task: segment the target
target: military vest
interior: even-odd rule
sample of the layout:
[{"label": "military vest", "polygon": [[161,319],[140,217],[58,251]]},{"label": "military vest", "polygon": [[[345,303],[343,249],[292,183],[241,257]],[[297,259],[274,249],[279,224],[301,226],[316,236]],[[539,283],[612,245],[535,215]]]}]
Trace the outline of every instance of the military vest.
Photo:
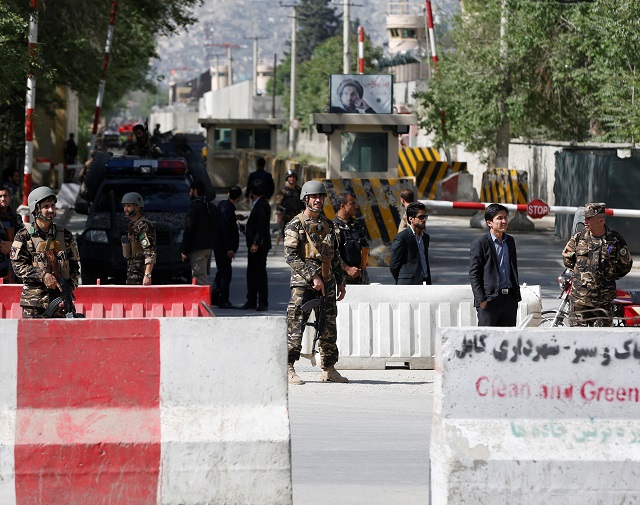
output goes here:
[{"label": "military vest", "polygon": [[64,228],[58,229],[52,223],[52,229],[55,233],[48,232],[46,239],[37,234],[34,226],[32,226],[29,231],[30,238],[27,243],[27,249],[33,259],[32,265],[37,268],[41,268],[48,273],[54,274],[53,270],[47,259],[47,255],[53,254],[60,270],[60,274],[64,279],[68,279],[70,274],[69,259],[67,256],[65,239]]}]

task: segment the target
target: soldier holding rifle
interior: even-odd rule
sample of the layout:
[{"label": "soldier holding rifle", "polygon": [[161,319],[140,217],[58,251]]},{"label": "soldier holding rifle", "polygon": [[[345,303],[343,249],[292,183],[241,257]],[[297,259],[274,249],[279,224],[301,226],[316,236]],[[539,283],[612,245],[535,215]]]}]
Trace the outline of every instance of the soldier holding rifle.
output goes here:
[{"label": "soldier holding rifle", "polygon": [[20,304],[23,309],[23,318],[62,317],[75,311],[72,303],[58,304],[53,312],[45,313],[51,303],[58,300],[66,287],[67,291],[67,299],[72,301],[72,293],[78,285],[79,269],[79,255],[77,245],[72,233],[65,228],[53,223],[56,212],[55,207],[57,200],[55,193],[49,187],[39,187],[30,193],[28,199],[29,210],[34,219],[33,223],[17,233],[11,248],[11,259],[14,270],[24,283]]},{"label": "soldier holding rifle", "polygon": [[334,367],[338,360],[336,317],[337,313],[336,302],[345,297],[344,276],[334,226],[322,213],[327,191],[321,181],[309,181],[302,186],[301,199],[305,205],[305,210],[292,219],[286,226],[284,232],[284,243],[285,259],[292,269],[290,285],[292,294],[287,310],[288,334],[288,380],[290,384],[305,384],[296,372],[293,365],[300,357],[303,332],[310,314],[302,309],[303,305],[313,299],[321,296],[326,297],[326,307],[322,333],[319,337],[319,342],[322,370],[321,381],[348,382]]}]

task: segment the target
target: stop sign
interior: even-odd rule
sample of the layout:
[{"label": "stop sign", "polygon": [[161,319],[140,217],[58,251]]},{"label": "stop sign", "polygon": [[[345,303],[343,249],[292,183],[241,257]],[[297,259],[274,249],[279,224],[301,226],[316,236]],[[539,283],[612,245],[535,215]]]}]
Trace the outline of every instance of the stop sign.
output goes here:
[{"label": "stop sign", "polygon": [[533,219],[538,219],[543,217],[549,214],[550,209],[548,205],[544,201],[536,199],[528,203],[527,208],[527,215]]}]

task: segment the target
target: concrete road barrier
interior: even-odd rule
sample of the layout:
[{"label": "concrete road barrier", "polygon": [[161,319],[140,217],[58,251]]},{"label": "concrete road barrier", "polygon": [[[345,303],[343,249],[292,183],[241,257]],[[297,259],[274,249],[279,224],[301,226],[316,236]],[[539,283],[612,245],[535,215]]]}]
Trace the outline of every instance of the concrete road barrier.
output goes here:
[{"label": "concrete road barrier", "polygon": [[[434,369],[435,336],[438,328],[477,325],[477,316],[470,285],[397,286],[393,285],[348,285],[346,297],[338,305],[337,329],[340,358],[336,368],[347,369],[383,369],[390,363],[408,364],[412,369]],[[518,311],[518,323],[522,322],[531,314],[540,314],[541,308],[540,287],[522,285],[521,289],[522,297]],[[310,353],[313,333],[308,329],[303,340],[303,353]]]},{"label": "concrete road barrier", "polygon": [[3,505],[40,503],[49,505],[142,504],[180,505],[210,503],[256,504],[261,503],[292,505],[289,424],[287,409],[286,340],[272,335],[285,335],[286,326],[284,317],[257,317],[244,320],[240,336],[237,319],[219,318],[72,320],[0,320],[0,500]]},{"label": "concrete road barrier", "polygon": [[637,477],[640,467],[640,338],[635,330],[619,328],[514,329],[472,328],[443,329],[438,351],[431,444],[432,505],[479,505],[515,503],[522,505],[565,505],[638,503],[640,481]]}]

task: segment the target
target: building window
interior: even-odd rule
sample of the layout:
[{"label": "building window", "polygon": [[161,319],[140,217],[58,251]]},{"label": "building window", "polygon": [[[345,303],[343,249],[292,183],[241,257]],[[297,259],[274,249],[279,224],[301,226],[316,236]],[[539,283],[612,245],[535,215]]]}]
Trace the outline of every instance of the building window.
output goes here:
[{"label": "building window", "polygon": [[387,132],[371,133],[349,133],[343,132],[341,135],[341,171],[350,172],[387,172],[388,153]]},{"label": "building window", "polygon": [[238,149],[253,149],[253,129],[237,129],[236,136],[236,145]]},{"label": "building window", "polygon": [[232,145],[232,130],[229,128],[215,128],[214,141],[216,150],[226,150],[231,149]]},{"label": "building window", "polygon": [[271,150],[271,129],[255,129],[255,149],[267,150]]}]

